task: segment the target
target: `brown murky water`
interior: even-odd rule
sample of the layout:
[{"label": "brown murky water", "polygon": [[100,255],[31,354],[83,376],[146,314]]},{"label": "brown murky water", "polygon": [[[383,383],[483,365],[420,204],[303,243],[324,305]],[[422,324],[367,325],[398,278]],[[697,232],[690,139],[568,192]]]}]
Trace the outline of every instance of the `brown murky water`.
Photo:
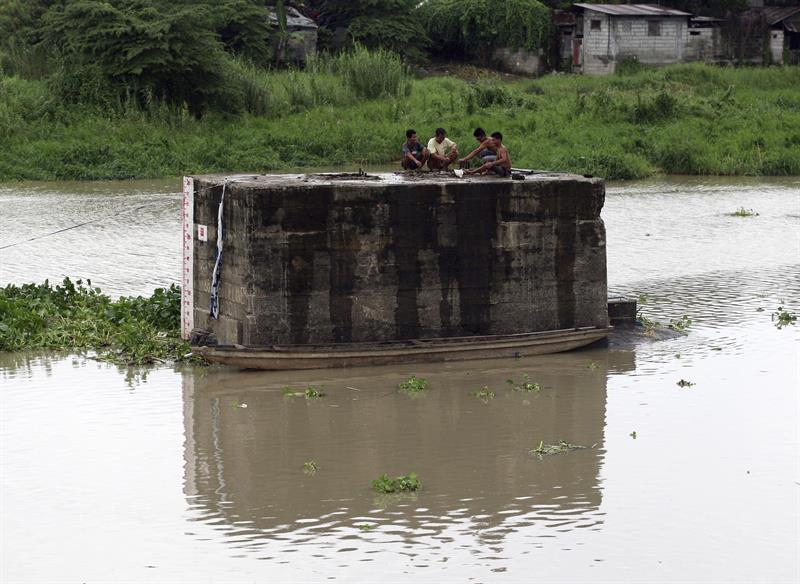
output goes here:
[{"label": "brown murky water", "polygon": [[[610,186],[604,214],[609,234],[609,283],[613,292],[649,294],[645,313],[664,322],[688,313],[695,322],[686,337],[519,360],[292,373],[235,371],[222,368],[130,371],[76,356],[0,354],[0,581],[9,582],[403,581],[506,582],[537,581],[740,581],[795,582],[800,576],[800,326],[778,330],[769,318],[779,305],[800,311],[800,180],[669,179]],[[0,186],[0,246],[58,228],[91,210],[102,216],[153,202],[148,213],[136,212],[0,251],[0,283],[88,276],[112,293],[143,293],[177,279],[179,256],[177,181],[150,184]],[[383,472],[394,476],[415,471],[424,485],[416,495],[384,496],[372,493],[369,482]],[[541,442],[561,439],[589,448],[543,459],[528,452]],[[431,389],[416,398],[397,391],[397,384],[411,374],[427,378]],[[283,387],[324,386],[327,396],[316,401],[282,396]],[[505,381],[525,374],[542,386],[537,393],[514,392]],[[758,218],[727,217],[740,205],[760,212]],[[486,385],[496,394],[484,403],[471,393]],[[303,463],[317,461],[317,473],[304,474]],[[696,384],[686,389],[676,385],[683,378]]]}]

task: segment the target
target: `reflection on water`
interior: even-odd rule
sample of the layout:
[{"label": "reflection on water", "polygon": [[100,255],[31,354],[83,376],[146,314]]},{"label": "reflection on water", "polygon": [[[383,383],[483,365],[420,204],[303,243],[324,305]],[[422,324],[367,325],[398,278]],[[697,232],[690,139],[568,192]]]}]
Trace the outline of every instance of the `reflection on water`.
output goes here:
[{"label": "reflection on water", "polygon": [[[520,363],[499,361],[422,369],[361,369],[346,377],[329,377],[322,373],[293,374],[212,371],[202,378],[184,377],[186,412],[186,491],[199,520],[225,520],[232,545],[246,544],[246,548],[277,557],[287,545],[297,545],[299,529],[304,539],[342,529],[345,540],[353,538],[363,522],[377,527],[380,534],[407,537],[411,555],[431,563],[460,537],[477,538],[480,545],[501,544],[509,531],[526,528],[542,537],[579,528],[597,529],[602,522],[598,476],[603,450],[606,368],[588,369],[586,355],[542,359],[524,369]],[[424,494],[405,497],[373,495],[367,487],[383,471],[393,476],[416,471],[425,485]],[[553,442],[563,439],[593,447],[567,456],[539,459],[527,452],[542,440]],[[412,373],[426,376],[432,389],[414,398],[397,391],[397,381]],[[328,395],[319,401],[282,397],[281,389],[286,386],[325,385]],[[522,370],[529,373],[543,386],[541,391],[529,394],[504,389],[510,376],[520,379]],[[595,357],[612,360],[616,368],[633,367],[633,354],[602,352]],[[481,403],[465,388],[494,387],[498,396],[489,404]],[[338,540],[315,547],[319,555],[329,556],[346,544]],[[322,468],[312,476],[302,472],[304,460],[315,460]],[[424,549],[412,549],[425,541]]]},{"label": "reflection on water", "polygon": [[[796,582],[800,574],[796,542],[800,540],[800,387],[799,326],[777,330],[769,316],[780,306],[800,311],[799,222],[797,182],[671,180],[611,188],[606,206],[611,286],[623,294],[648,293],[645,314],[664,323],[685,313],[695,320],[689,334],[669,340],[516,360],[292,373],[241,372],[224,369],[124,369],[77,356],[0,354],[0,582],[111,581],[366,581],[403,579],[494,582],[647,580],[665,582],[702,580]],[[70,241],[84,251],[71,257],[91,273],[105,272],[112,289],[128,294],[163,280],[173,261],[166,252],[131,279],[125,266],[90,253],[92,238],[109,242],[124,257],[147,222],[169,233],[178,223],[167,211],[128,231],[121,223],[115,240],[105,240],[100,228]],[[20,248],[0,256],[4,280],[27,281],[58,272],[64,266],[46,262],[47,253],[26,267]],[[411,496],[378,496],[369,482],[383,472],[393,476],[417,471],[425,488]],[[539,443],[562,439],[591,448],[541,459],[527,452]],[[397,383],[412,374],[428,378],[431,389],[419,398],[397,392]],[[282,397],[284,386],[301,387],[324,384],[328,396],[319,400]],[[543,388],[531,395],[512,391],[505,380],[526,373]],[[31,233],[37,217],[18,230],[4,222],[3,243]],[[762,215],[749,219],[727,217],[738,205],[756,209]],[[470,394],[486,384],[497,396],[485,404]],[[304,461],[319,463],[316,474],[303,473]],[[33,193],[9,205],[33,205]],[[675,220],[649,223],[651,213]],[[73,261],[56,249],[57,262]],[[685,389],[676,384],[682,378],[695,384]],[[119,209],[129,200],[114,194]]]}]

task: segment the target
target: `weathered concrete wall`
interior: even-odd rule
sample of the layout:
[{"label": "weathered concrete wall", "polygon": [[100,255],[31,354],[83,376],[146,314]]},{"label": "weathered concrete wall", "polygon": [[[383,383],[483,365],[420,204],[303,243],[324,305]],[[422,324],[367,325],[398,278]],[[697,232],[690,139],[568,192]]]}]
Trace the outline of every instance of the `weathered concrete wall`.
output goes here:
[{"label": "weathered concrete wall", "polygon": [[300,344],[516,333],[607,324],[605,232],[600,214],[604,201],[604,181],[573,175],[530,177],[525,181],[485,178],[458,179],[444,175],[420,177],[398,174],[340,180],[310,175],[277,175],[241,178],[227,185],[223,209],[224,248],[221,275],[219,320],[209,318],[210,290],[215,253],[217,215],[224,177],[210,176],[195,178],[194,224],[208,225],[208,242],[194,242],[195,328],[213,332],[220,344]]},{"label": "weathered concrete wall", "polygon": [[715,62],[724,60],[725,56],[725,52],[722,46],[721,32],[719,27],[700,27],[689,29],[687,44],[684,55],[685,61],[694,61]]},{"label": "weathered concrete wall", "polygon": [[770,31],[770,64],[783,64],[784,40],[784,30],[774,29]]},{"label": "weathered concrete wall", "polygon": [[[583,72],[589,74],[606,74],[613,73],[617,63],[627,58],[635,58],[642,63],[654,65],[665,65],[679,62],[683,59],[688,37],[687,17],[658,18],[654,17],[617,17],[586,9],[583,18]],[[650,22],[658,26],[658,34],[650,34]],[[599,28],[592,29],[592,21],[600,22]]]},{"label": "weathered concrete wall", "polygon": [[536,76],[540,75],[543,69],[543,61],[539,53],[520,49],[498,48],[494,50],[493,59],[498,66],[503,70],[512,73],[526,75]]}]

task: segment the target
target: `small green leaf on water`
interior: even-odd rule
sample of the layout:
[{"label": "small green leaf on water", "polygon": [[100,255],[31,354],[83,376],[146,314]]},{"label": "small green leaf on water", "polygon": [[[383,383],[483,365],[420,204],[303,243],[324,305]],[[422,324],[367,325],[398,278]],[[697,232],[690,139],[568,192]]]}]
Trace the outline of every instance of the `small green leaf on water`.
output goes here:
[{"label": "small green leaf on water", "polygon": [[738,217],[752,217],[759,216],[759,213],[751,209],[747,209],[743,207],[739,207],[736,211],[730,214],[731,216]]},{"label": "small green leaf on water", "polygon": [[428,389],[428,383],[426,379],[422,378],[417,378],[413,375],[403,382],[398,385],[399,389],[403,391],[411,394],[418,393],[424,391]]},{"label": "small green leaf on water", "polygon": [[284,397],[292,398],[299,397],[304,397],[307,399],[318,399],[324,397],[326,394],[322,387],[309,386],[304,390],[295,389],[287,386],[283,388],[282,393]]},{"label": "small green leaf on water", "polygon": [[637,437],[637,433],[636,431],[632,431],[629,435],[630,436],[634,439],[638,438]]},{"label": "small green leaf on water", "polygon": [[486,403],[487,402],[495,397],[495,393],[491,390],[485,384],[480,390],[475,390],[472,395]]},{"label": "small green leaf on water", "polygon": [[786,310],[780,305],[775,313],[774,311],[771,316],[771,320],[775,323],[777,328],[781,329],[787,326],[796,324],[797,319],[797,315],[793,312]]},{"label": "small green leaf on water", "polygon": [[395,478],[391,479],[384,473],[376,479],[372,481],[372,487],[376,492],[383,493],[389,493],[410,492],[419,490],[422,486],[415,473],[412,472],[407,475],[402,475]]},{"label": "small green leaf on water", "polygon": [[599,364],[596,362],[591,361],[587,366],[587,368],[592,370],[597,369],[599,368]]},{"label": "small green leaf on water", "polygon": [[376,526],[378,524],[365,524],[367,523],[363,524],[355,525],[362,531],[369,531],[373,530]]},{"label": "small green leaf on water", "polygon": [[679,359],[681,358],[681,354],[680,353],[676,353],[674,356]]},{"label": "small green leaf on water", "polygon": [[315,474],[319,467],[318,463],[314,460],[310,460],[303,463],[303,469],[304,473],[309,474]]},{"label": "small green leaf on water", "polygon": [[687,380],[681,379],[681,380],[677,382],[677,385],[682,388],[686,387],[690,387],[695,385],[696,384],[692,382]]},{"label": "small green leaf on water", "polygon": [[529,451],[529,453],[538,455],[540,457],[547,455],[553,455],[560,454],[580,449],[585,449],[585,446],[573,444],[563,440],[560,440],[558,444],[545,444],[542,439],[537,447]]}]

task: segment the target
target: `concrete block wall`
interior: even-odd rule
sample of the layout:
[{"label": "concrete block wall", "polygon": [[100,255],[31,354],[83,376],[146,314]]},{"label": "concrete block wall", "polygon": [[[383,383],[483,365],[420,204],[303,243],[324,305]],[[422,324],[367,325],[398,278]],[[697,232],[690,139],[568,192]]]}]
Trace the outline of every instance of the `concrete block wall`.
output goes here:
[{"label": "concrete block wall", "polygon": [[[614,72],[616,63],[627,58],[635,58],[644,64],[665,65],[680,62],[684,57],[684,49],[688,41],[688,26],[685,18],[615,17],[591,10],[585,10],[583,25],[584,36],[583,45],[583,72],[590,74],[608,74]],[[649,23],[652,21],[660,23],[660,36],[649,36]],[[593,21],[600,21],[600,30],[592,30],[591,23]]]},{"label": "concrete block wall", "polygon": [[770,54],[771,64],[783,64],[784,40],[784,30],[769,30],[770,40]]},{"label": "concrete block wall", "polygon": [[441,175],[427,177],[387,174],[371,179],[336,179],[311,175],[274,175],[242,179],[227,185],[223,210],[224,240],[218,321],[209,317],[210,289],[215,255],[217,214],[223,176],[195,177],[194,223],[208,225],[208,242],[194,241],[194,329],[212,333],[220,344],[306,344],[518,333],[607,324],[605,232],[600,214],[604,201],[604,181],[573,175],[531,177],[524,181],[484,178],[458,179]]}]

